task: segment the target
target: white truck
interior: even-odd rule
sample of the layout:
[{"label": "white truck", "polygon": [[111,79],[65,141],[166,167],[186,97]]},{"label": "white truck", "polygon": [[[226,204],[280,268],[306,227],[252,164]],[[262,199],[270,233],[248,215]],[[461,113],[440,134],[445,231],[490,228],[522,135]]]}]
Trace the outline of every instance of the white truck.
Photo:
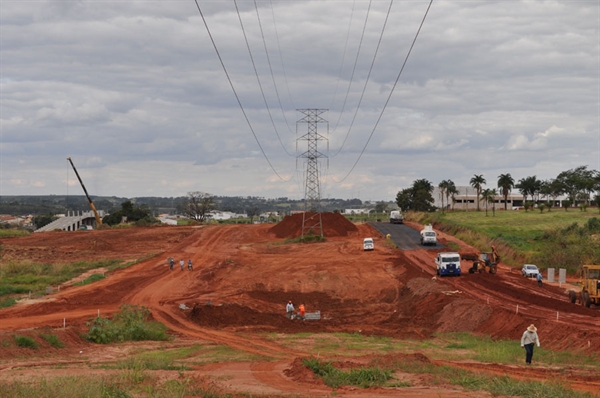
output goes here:
[{"label": "white truck", "polygon": [[436,265],[436,272],[438,276],[442,276],[453,275],[460,276],[461,272],[461,264],[460,255],[455,252],[443,252],[438,254],[435,261]]},{"label": "white truck", "polygon": [[390,223],[395,224],[402,224],[403,222],[403,216],[401,210],[394,210],[390,212]]},{"label": "white truck", "polygon": [[366,251],[370,251],[374,250],[374,243],[373,239],[369,237],[370,238],[365,238],[363,241],[363,250]]},{"label": "white truck", "polygon": [[434,245],[434,247],[437,243],[437,235],[435,231],[433,229],[431,224],[425,226],[423,230],[421,230],[420,235],[420,241],[421,245]]}]

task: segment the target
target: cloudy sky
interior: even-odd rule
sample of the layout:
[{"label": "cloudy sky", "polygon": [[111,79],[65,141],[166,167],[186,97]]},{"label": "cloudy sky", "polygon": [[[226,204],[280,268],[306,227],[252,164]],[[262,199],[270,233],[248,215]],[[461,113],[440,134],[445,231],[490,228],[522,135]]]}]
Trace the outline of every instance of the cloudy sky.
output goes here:
[{"label": "cloudy sky", "polygon": [[562,171],[583,165],[600,170],[599,49],[600,6],[598,1],[434,1],[403,72],[393,88],[430,1],[394,1],[380,0],[297,1],[279,0],[197,1],[210,31],[210,36],[194,0],[162,1],[0,1],[1,78],[0,195],[82,194],[66,158],[71,156],[92,196],[181,196],[192,190],[227,196],[304,197],[305,161],[297,156],[308,150],[306,141],[296,140],[308,131],[297,109],[328,109],[318,131],[329,140],[319,142],[319,150],[329,157],[320,163],[322,197],[391,200],[416,179],[425,178],[435,184],[450,178],[458,185],[467,185],[473,174],[482,174],[493,188],[500,173],[511,173],[516,180],[532,175],[548,180]]}]

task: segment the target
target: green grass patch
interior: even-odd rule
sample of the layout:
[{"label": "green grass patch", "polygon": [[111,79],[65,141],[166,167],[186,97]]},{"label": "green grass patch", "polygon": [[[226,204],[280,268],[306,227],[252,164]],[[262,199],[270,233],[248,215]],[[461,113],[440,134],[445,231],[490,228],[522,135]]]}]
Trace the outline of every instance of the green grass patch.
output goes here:
[{"label": "green grass patch", "polygon": [[49,343],[52,347],[57,348],[64,348],[65,344],[61,341],[57,335],[51,334],[41,334],[42,339]]},{"label": "green grass patch", "polygon": [[9,299],[0,300],[0,308],[6,308],[15,305],[17,301],[16,300],[15,298],[7,298]]},{"label": "green grass patch", "polygon": [[1,230],[0,228],[0,238],[6,238],[21,237],[30,235],[31,233],[30,231],[22,229],[15,229],[9,228],[11,229],[6,229],[2,228]]},{"label": "green grass patch", "polygon": [[50,264],[42,264],[29,261],[9,261],[5,263],[0,272],[0,280],[2,280],[0,287],[0,296],[4,295],[21,294],[31,291],[36,295],[45,294],[46,287],[63,283],[72,279],[90,270],[103,267],[108,268],[122,263],[122,260],[101,260],[103,261],[79,262],[67,264],[60,263]]},{"label": "green grass patch", "polygon": [[150,312],[146,307],[142,306],[124,304],[120,306],[120,311],[111,319],[101,317],[97,317],[87,324],[90,328],[86,337],[87,340],[101,344],[107,344],[112,342],[135,341],[151,340],[160,341],[165,341],[170,338],[166,333],[166,326],[158,322],[148,320]]},{"label": "green grass patch", "polygon": [[203,379],[186,377],[181,379],[164,381],[160,378],[146,375],[138,378],[131,377],[131,371],[125,370],[115,375],[103,376],[76,376],[60,377],[48,379],[42,378],[32,381],[0,381],[0,396],[15,398],[43,397],[48,398],[108,398],[158,397],[165,398],[179,398],[185,396],[190,396],[210,398],[231,398],[231,395],[220,392],[216,387],[207,387]]},{"label": "green grass patch", "polygon": [[103,274],[93,274],[87,278],[73,285],[79,286],[84,285],[86,285],[106,278],[105,277]]},{"label": "green grass patch", "polygon": [[14,335],[14,339],[15,343],[18,347],[24,348],[37,349],[38,345],[36,341],[32,338],[27,336]]},{"label": "green grass patch", "polygon": [[314,358],[307,358],[303,360],[303,365],[312,370],[318,377],[322,378],[326,385],[333,388],[337,388],[341,386],[349,385],[364,388],[383,386],[392,378],[393,371],[376,367],[353,369],[346,371],[341,370],[334,367],[331,362],[324,362]]},{"label": "green grass patch", "polygon": [[[425,340],[395,339],[389,337],[369,336],[358,333],[311,333],[287,334],[273,333],[266,336],[270,340],[276,342],[289,349],[304,350],[315,357],[332,355],[348,357],[367,355],[383,355],[393,353],[411,354],[416,352],[423,353],[432,359],[455,360],[459,359],[506,364],[520,364],[524,362],[524,351],[520,346],[520,342],[515,340],[493,340],[489,337],[472,335],[468,333],[437,333],[434,339]],[[579,350],[567,349],[563,351],[551,351],[542,347],[535,350],[535,361],[551,366],[591,367],[600,370],[600,355]]]},{"label": "green grass patch", "polygon": [[137,356],[139,357],[132,357],[118,363],[116,368],[120,369],[137,370],[135,369],[147,370],[176,370],[180,371],[189,370],[189,367],[181,363],[176,363],[172,358],[156,356],[148,358],[144,358]]}]

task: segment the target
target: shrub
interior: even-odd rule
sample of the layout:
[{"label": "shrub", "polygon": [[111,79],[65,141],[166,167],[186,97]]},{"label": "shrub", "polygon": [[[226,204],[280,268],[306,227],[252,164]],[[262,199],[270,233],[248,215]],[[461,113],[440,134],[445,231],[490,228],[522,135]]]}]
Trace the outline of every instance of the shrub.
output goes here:
[{"label": "shrub", "polygon": [[65,344],[55,335],[53,334],[41,334],[41,337],[53,347],[58,348],[64,348]]},{"label": "shrub", "polygon": [[24,336],[14,335],[15,342],[18,347],[25,348],[37,349],[38,346],[36,342],[33,338],[26,336]]},{"label": "shrub", "polygon": [[392,371],[383,369],[376,367],[352,369],[348,372],[337,369],[329,362],[322,362],[315,358],[308,358],[303,361],[303,365],[309,368],[318,376],[322,378],[326,385],[335,388],[345,385],[352,385],[367,388],[375,386],[383,386],[388,380],[392,378]]},{"label": "shrub", "polygon": [[84,280],[75,284],[76,285],[86,285],[94,282],[100,280],[104,279],[106,277],[102,274],[93,274]]},{"label": "shrub", "polygon": [[7,299],[2,301],[0,301],[0,308],[6,308],[16,304],[16,299],[12,298]]},{"label": "shrub", "polygon": [[142,306],[123,304],[120,308],[120,312],[115,315],[112,320],[100,317],[97,317],[87,324],[90,328],[86,337],[90,341],[101,344],[105,344],[116,341],[131,341],[154,340],[163,341],[169,339],[164,325],[158,322],[148,320],[150,312],[146,307]]}]

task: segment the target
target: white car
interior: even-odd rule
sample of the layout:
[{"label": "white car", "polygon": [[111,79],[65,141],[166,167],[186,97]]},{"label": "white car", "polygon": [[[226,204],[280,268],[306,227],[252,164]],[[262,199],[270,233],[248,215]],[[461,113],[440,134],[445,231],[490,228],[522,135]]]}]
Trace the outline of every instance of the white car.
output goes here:
[{"label": "white car", "polygon": [[539,274],[539,270],[537,266],[532,264],[525,264],[522,269],[522,275],[526,277],[535,277]]},{"label": "white car", "polygon": [[363,247],[364,251],[369,251],[374,250],[374,242],[372,238],[365,238],[363,241]]}]

